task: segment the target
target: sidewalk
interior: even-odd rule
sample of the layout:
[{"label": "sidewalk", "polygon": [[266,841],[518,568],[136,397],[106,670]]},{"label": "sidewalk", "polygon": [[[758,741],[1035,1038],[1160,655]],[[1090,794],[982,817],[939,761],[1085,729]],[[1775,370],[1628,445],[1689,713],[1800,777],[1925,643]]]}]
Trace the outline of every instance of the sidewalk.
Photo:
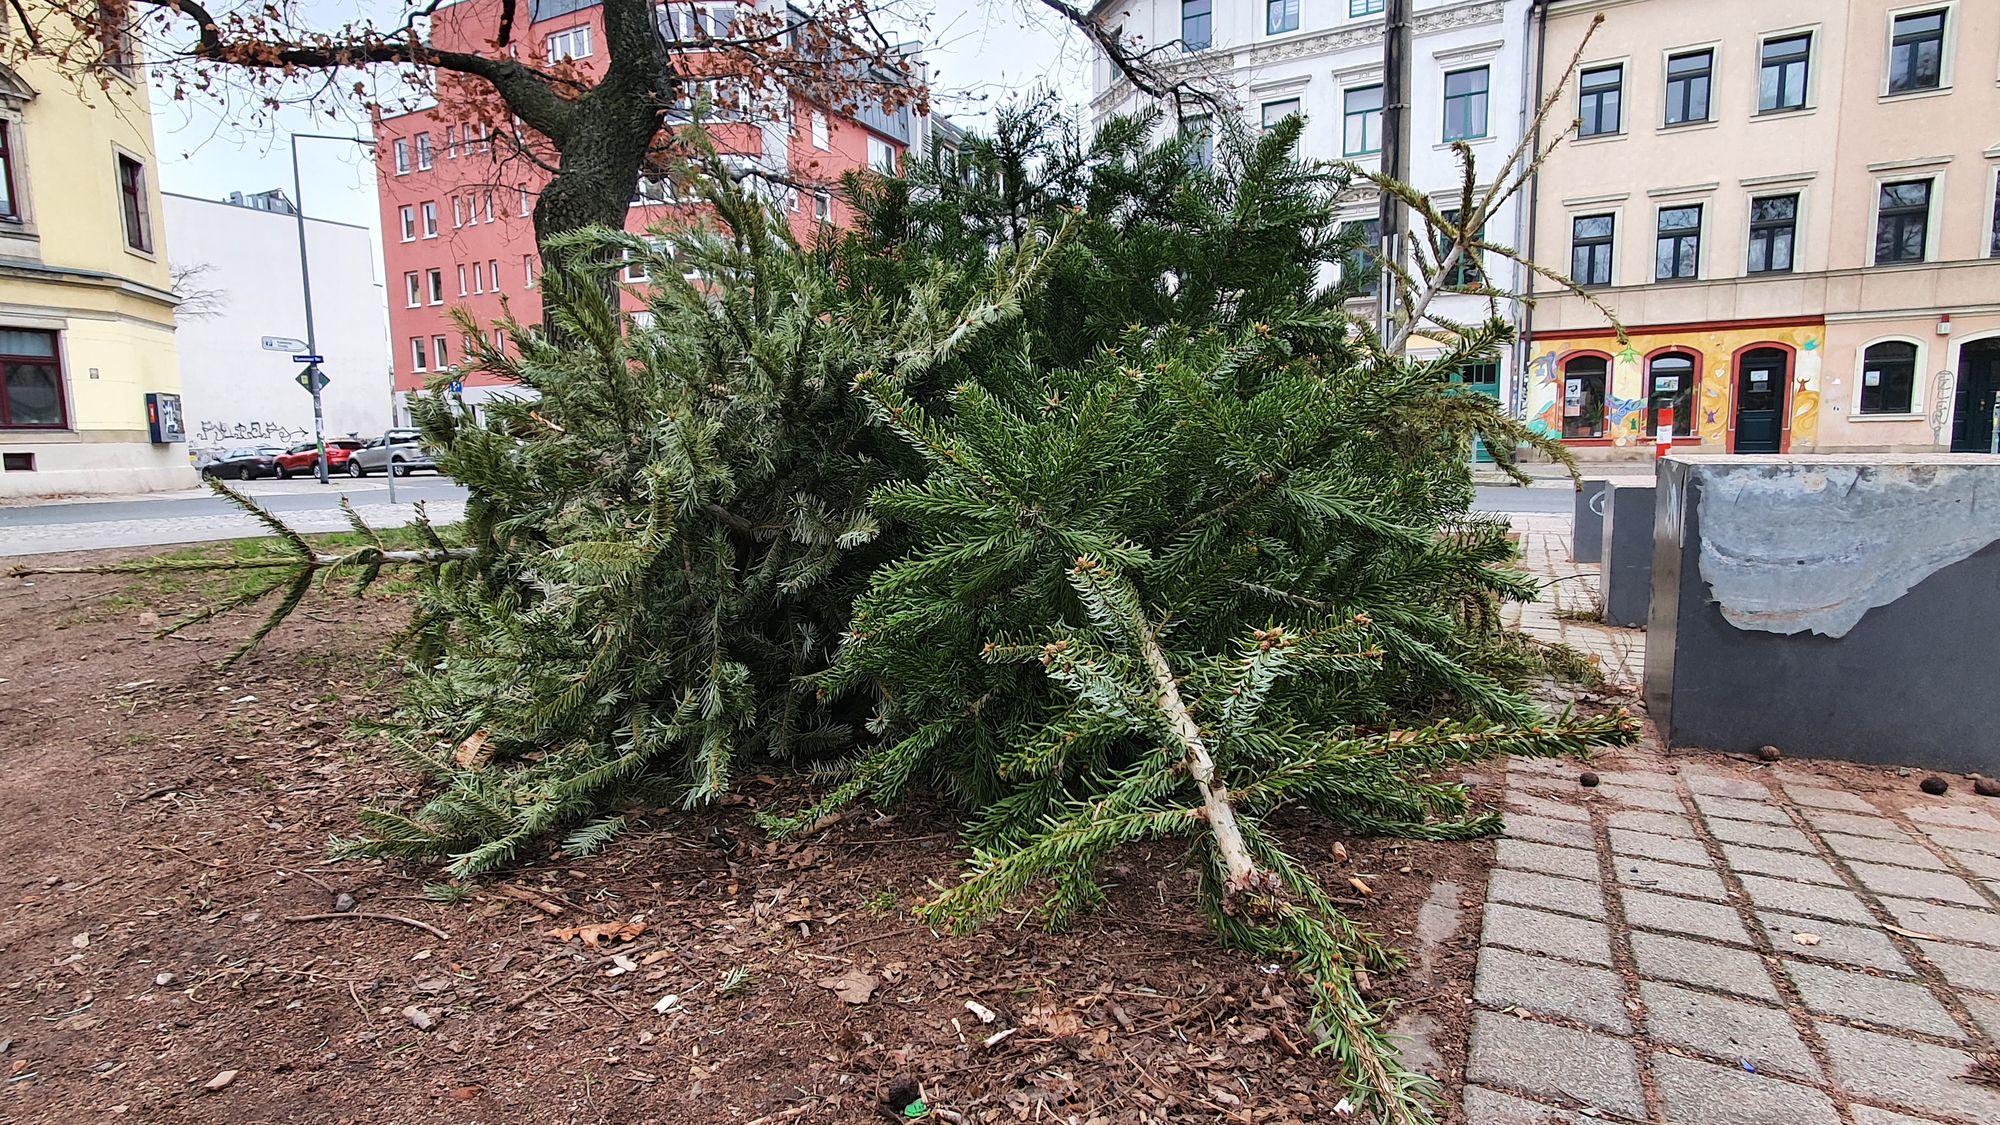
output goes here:
[{"label": "sidewalk", "polygon": [[[1640,485],[1653,483],[1655,479],[1655,463],[1652,459],[1623,461],[1581,462],[1578,469],[1584,480],[1607,480],[1622,484]],[[1516,466],[1532,479],[1528,487],[1574,489],[1574,483],[1566,467],[1551,463],[1524,463]],[[1514,485],[1513,480],[1496,468],[1475,465],[1473,473],[1476,485]]]},{"label": "sidewalk", "polygon": [[1596,564],[1578,564],[1570,561],[1571,516],[1515,513],[1508,518],[1521,538],[1524,566],[1546,584],[1543,600],[1526,605],[1510,604],[1503,608],[1502,621],[1540,639],[1565,643],[1596,659],[1610,687],[1635,693],[1641,688],[1645,659],[1645,631],[1606,626],[1597,620],[1601,609],[1600,572]]}]

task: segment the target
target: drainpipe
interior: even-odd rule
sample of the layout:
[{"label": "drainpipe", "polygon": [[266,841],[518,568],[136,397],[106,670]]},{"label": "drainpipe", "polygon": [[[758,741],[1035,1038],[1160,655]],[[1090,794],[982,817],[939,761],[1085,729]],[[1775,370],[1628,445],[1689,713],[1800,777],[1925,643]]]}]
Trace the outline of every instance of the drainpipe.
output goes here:
[{"label": "drainpipe", "polygon": [[[1528,67],[1522,66],[1524,95],[1521,101],[1521,132],[1526,132],[1529,118],[1539,103],[1545,76],[1547,20],[1544,8],[1545,0],[1529,0],[1524,17],[1523,49],[1531,39],[1529,28],[1533,28],[1534,62],[1531,87]],[[1519,337],[1515,345],[1514,398],[1510,411],[1517,419],[1526,417],[1527,380],[1532,352],[1531,344],[1534,305],[1531,300],[1523,302]],[[1539,170],[1537,166],[1530,175],[1524,213],[1517,211],[1516,228],[1516,249],[1533,261],[1537,231]],[[1525,276],[1524,292],[1532,294],[1537,279],[1533,271],[1517,266]],[[1540,153],[1541,130],[1537,122],[1532,139],[1531,160]]]}]

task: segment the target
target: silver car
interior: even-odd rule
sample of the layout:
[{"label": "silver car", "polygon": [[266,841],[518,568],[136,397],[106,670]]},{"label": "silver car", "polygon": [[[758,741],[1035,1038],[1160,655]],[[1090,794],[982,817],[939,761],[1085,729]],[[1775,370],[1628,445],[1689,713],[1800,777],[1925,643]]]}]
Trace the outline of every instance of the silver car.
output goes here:
[{"label": "silver car", "polygon": [[370,441],[352,453],[347,462],[347,472],[351,477],[362,478],[373,472],[387,470],[400,477],[419,469],[437,471],[428,449],[423,448],[421,431],[413,429],[392,429],[382,437]]}]

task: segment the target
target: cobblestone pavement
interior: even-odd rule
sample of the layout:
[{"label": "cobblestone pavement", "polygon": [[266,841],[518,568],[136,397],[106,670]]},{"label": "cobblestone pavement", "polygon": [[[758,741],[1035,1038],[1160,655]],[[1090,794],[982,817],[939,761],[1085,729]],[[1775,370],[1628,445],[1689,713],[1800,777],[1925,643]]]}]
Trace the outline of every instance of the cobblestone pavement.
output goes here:
[{"label": "cobblestone pavement", "polygon": [[1923,797],[1912,779],[1883,773],[1876,788],[1834,780],[1806,765],[1755,766],[1719,756],[1677,757],[1631,754],[1597,768],[1603,783],[1583,789],[1575,764],[1517,760],[1507,768],[1508,822],[1490,881],[1476,982],[1464,1104],[1469,1125],[1539,1125],[1602,1120],[1700,1125],[1914,1125],[2000,1122],[2000,1091],[1964,1080],[1968,1064],[2000,1038],[2000,819],[2000,803],[1969,796]]},{"label": "cobblestone pavement", "polygon": [[1525,605],[1507,605],[1502,620],[1540,639],[1566,643],[1597,659],[1612,686],[1632,692],[1640,688],[1644,663],[1645,631],[1610,627],[1600,622],[1601,602],[1598,565],[1572,563],[1570,556],[1571,519],[1570,514],[1514,513],[1508,518],[1520,537],[1526,568],[1545,582],[1547,592],[1541,601]]}]

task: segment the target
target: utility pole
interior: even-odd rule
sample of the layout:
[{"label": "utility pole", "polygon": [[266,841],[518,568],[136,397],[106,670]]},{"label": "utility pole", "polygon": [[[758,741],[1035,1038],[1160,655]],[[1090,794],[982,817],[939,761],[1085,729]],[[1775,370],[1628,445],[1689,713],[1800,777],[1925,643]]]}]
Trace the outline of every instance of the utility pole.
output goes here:
[{"label": "utility pole", "polygon": [[[1383,47],[1383,124],[1381,171],[1384,177],[1400,185],[1410,182],[1410,94],[1412,18],[1412,0],[1386,0]],[[1403,201],[1388,191],[1381,192],[1379,214],[1381,279],[1378,285],[1378,329],[1384,342],[1393,338],[1397,304],[1397,274],[1391,267],[1405,263],[1406,209]]]},{"label": "utility pole", "polygon": [[[293,203],[296,223],[305,325],[305,335],[308,354],[317,355],[305,218],[303,210],[302,182],[298,157],[298,141],[306,139],[321,139],[373,145],[372,139],[338,135],[292,133],[291,156],[294,175],[294,192]],[[307,388],[312,395],[317,453],[317,479],[322,485],[329,484],[328,461],[324,432],[322,389],[324,380],[309,374]],[[317,373],[318,364],[313,364],[309,370]]]}]

